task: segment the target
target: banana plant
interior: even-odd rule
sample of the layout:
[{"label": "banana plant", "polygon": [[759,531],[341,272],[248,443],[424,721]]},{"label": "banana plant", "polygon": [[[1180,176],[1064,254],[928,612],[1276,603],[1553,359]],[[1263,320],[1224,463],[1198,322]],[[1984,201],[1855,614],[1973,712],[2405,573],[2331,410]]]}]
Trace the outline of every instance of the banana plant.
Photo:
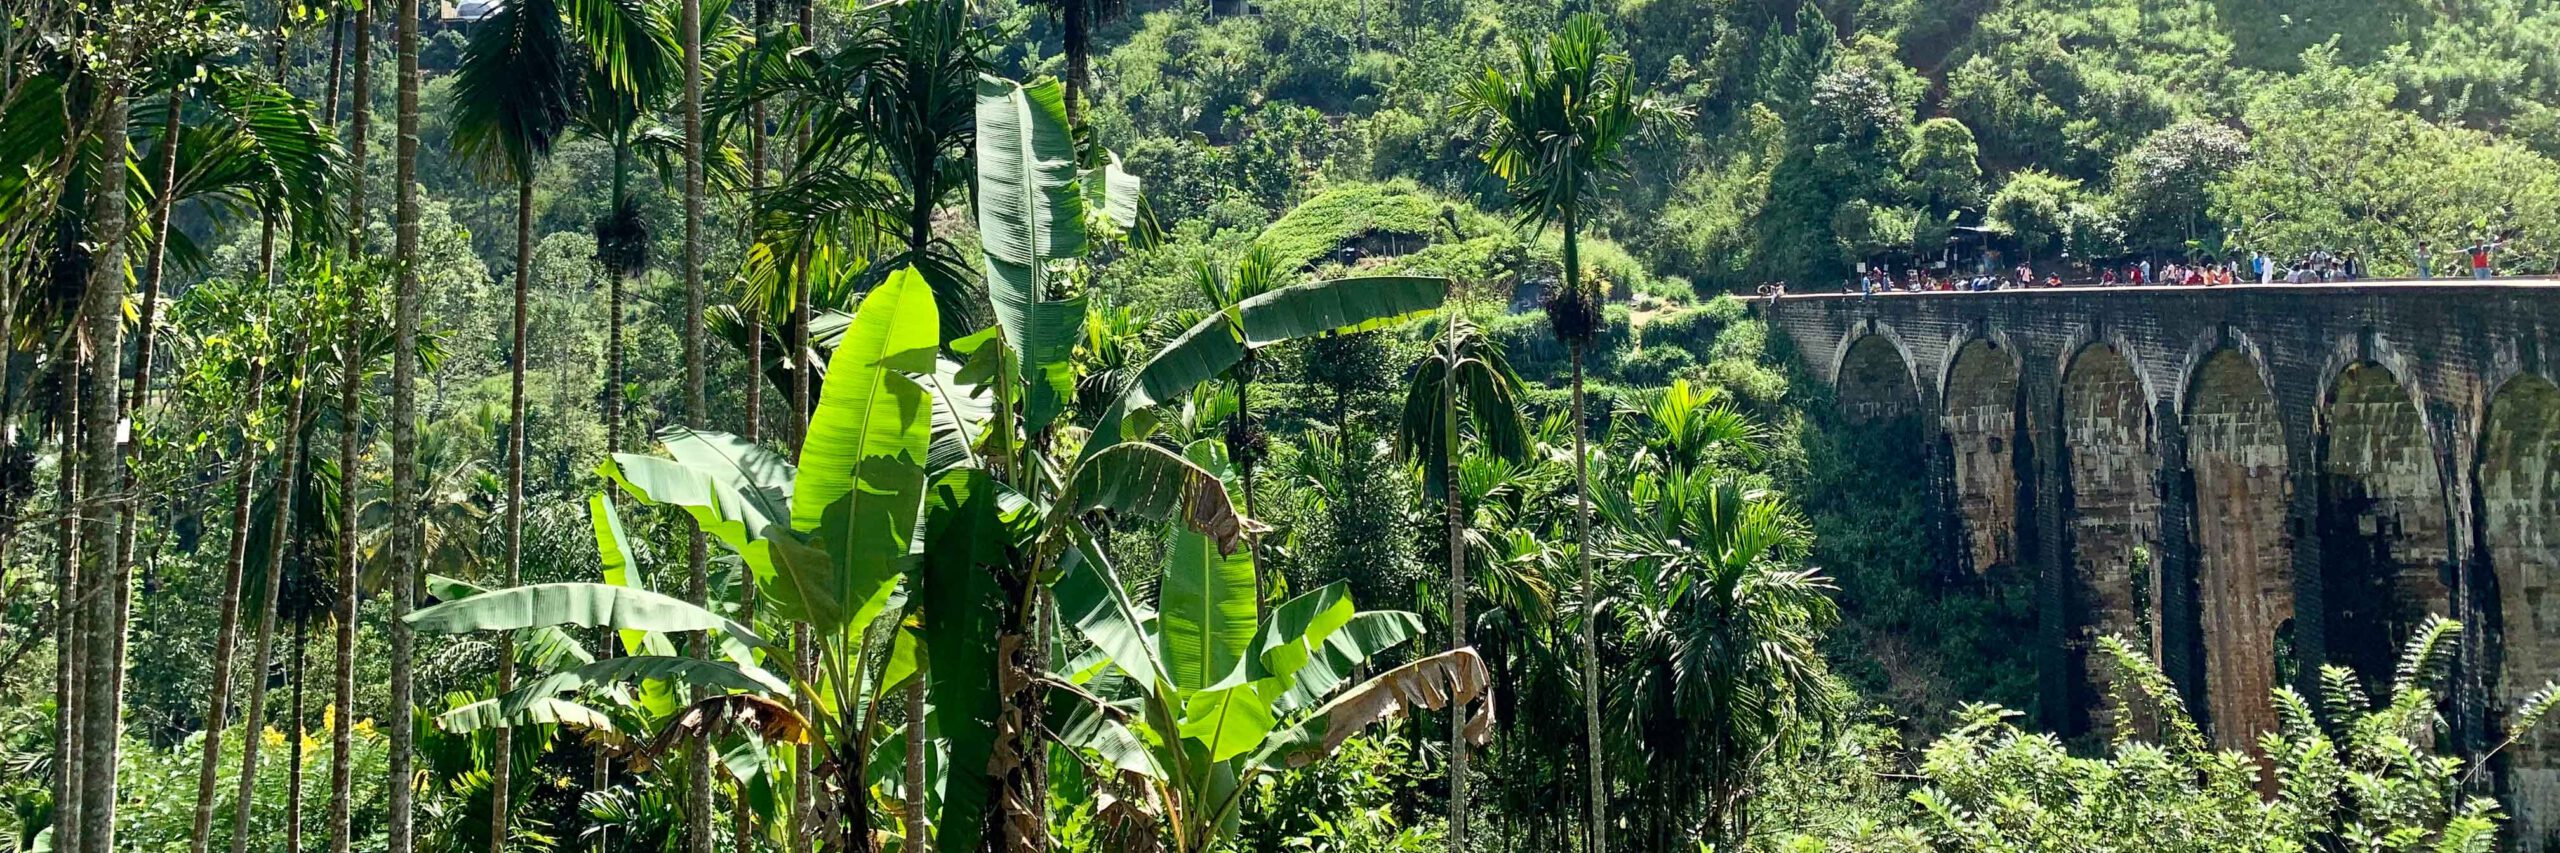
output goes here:
[{"label": "banana plant", "polygon": [[[936,309],[928,283],[904,270],[863,299],[835,349],[798,464],[731,435],[676,428],[660,436],[665,455],[617,454],[600,472],[634,499],[685,511],[745,566],[776,623],[806,623],[816,643],[815,669],[797,672],[752,630],[718,614],[641,588],[620,543],[618,518],[596,501],[604,583],[544,584],[490,592],[424,609],[410,619],[423,631],[454,633],[576,624],[655,634],[709,630],[723,637],[724,660],[698,661],[625,634],[627,655],[547,674],[469,714],[508,726],[577,714],[560,696],[648,679],[693,685],[711,696],[673,713],[680,733],[704,735],[747,728],[816,746],[848,838],[869,838],[875,748],[888,732],[880,713],[892,690],[914,675],[912,648],[901,654],[899,625],[916,618],[928,657],[942,767],[986,767],[996,713],[994,627],[1003,609],[981,568],[990,547],[1055,554],[1080,516],[1097,510],[1181,524],[1232,550],[1244,524],[1217,478],[1162,447],[1134,442],[1095,456],[1049,483],[1037,505],[971,462],[985,433],[984,385],[1006,386],[995,329],[952,343],[958,359],[938,357]],[[984,774],[954,772],[924,796],[940,806],[932,820],[946,849],[974,849],[989,786]]]},{"label": "banana plant", "polygon": [[1485,665],[1471,647],[1425,657],[1356,684],[1351,680],[1365,663],[1421,634],[1421,617],[1404,611],[1358,611],[1340,581],[1289,599],[1258,622],[1255,567],[1248,553],[1221,554],[1195,538],[1177,533],[1152,612],[1135,604],[1097,548],[1082,538],[1067,557],[1055,593],[1061,615],[1094,649],[1058,681],[1071,709],[1051,725],[1097,777],[1145,780],[1146,808],[1170,830],[1173,851],[1203,851],[1236,836],[1242,796],[1262,774],[1294,771],[1325,759],[1353,734],[1416,709],[1475,706],[1464,730],[1480,745],[1490,734],[1493,714]]}]

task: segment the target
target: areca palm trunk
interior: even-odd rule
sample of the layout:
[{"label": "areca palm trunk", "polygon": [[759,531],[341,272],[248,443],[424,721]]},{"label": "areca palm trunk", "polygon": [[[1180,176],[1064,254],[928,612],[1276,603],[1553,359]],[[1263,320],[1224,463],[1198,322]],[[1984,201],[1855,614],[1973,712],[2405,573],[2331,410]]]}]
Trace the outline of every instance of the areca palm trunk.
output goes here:
[{"label": "areca palm trunk", "polygon": [[[1589,850],[1595,853],[1605,852],[1607,808],[1597,649],[1598,594],[1591,551],[1585,382],[1585,341],[1575,340],[1570,349],[1572,369],[1572,413],[1575,448],[1575,490],[1576,554],[1584,600],[1581,641],[1588,770],[1587,779]],[[1564,215],[1563,256],[1568,290],[1578,299],[1581,285],[1578,246],[1578,211],[1569,207]]]},{"label": "areca palm trunk", "polygon": [[414,632],[404,619],[414,607],[417,578],[417,438],[415,426],[421,284],[417,268],[419,240],[419,204],[416,185],[419,109],[419,63],[418,0],[397,0],[395,21],[399,72],[397,107],[395,265],[398,271],[395,317],[392,520],[393,556],[390,634],[390,723],[387,853],[413,853],[414,769],[414,734],[408,721],[414,701]]},{"label": "areca palm trunk", "polygon": [[[745,439],[752,444],[760,438],[763,410],[764,385],[763,356],[767,309],[770,304],[768,300],[748,299],[752,306],[741,305],[746,312],[748,349],[746,383]],[[742,228],[742,246],[755,243],[762,193],[765,188],[768,137],[766,104],[761,96],[750,105],[747,213]],[[769,38],[772,0],[754,0],[752,8],[752,32],[760,48]],[[761,61],[748,65],[749,88],[754,91],[761,69]]]},{"label": "areca palm trunk", "polygon": [[[623,360],[622,338],[623,318],[623,270],[617,265],[605,271],[608,291],[608,333],[606,343],[606,374],[601,402],[608,456],[621,452],[621,408]],[[618,128],[615,132],[614,201],[617,216],[624,203],[629,155],[627,134]],[[601,791],[610,787],[611,757],[599,749],[592,760],[590,790]],[[615,655],[619,648],[613,631],[605,631],[600,645],[604,658]],[[611,827],[598,827],[595,848],[599,853],[608,849]],[[618,500],[616,490],[606,490],[606,500]]]},{"label": "areca palm trunk", "polygon": [[340,104],[340,94],[344,79],[346,19],[333,11],[330,47],[330,57],[326,91],[323,96],[324,102],[322,117],[323,124],[334,129]]},{"label": "areca palm trunk", "polygon": [[78,358],[65,356],[58,363],[55,423],[59,431],[58,448],[64,463],[60,463],[56,487],[56,596],[54,613],[57,650],[54,797],[53,824],[57,849],[77,850],[82,807],[79,757],[83,748],[81,733],[85,700],[82,637],[75,614],[83,590],[78,547],[78,483],[75,466],[67,463],[79,432],[80,367]]},{"label": "areca palm trunk", "polygon": [[305,752],[303,732],[304,725],[308,642],[308,624],[297,618],[294,633],[294,647],[288,674],[290,692],[287,803],[285,823],[286,850],[301,850]]},{"label": "areca palm trunk", "polygon": [[[358,609],[355,547],[360,508],[355,496],[362,466],[356,439],[362,423],[359,392],[362,380],[361,335],[367,285],[361,280],[351,282],[341,346],[339,464],[340,523],[336,557],[338,582],[334,642],[333,676],[329,824],[331,853],[348,853],[352,843],[352,726],[356,716],[354,670]],[[370,82],[371,20],[370,3],[361,5],[355,15],[356,43],[351,122],[348,256],[362,257],[367,221],[365,201],[367,137],[370,125]],[[333,36],[331,101],[336,99],[336,76],[341,62]]]},{"label": "areca palm trunk", "polygon": [[[159,181],[151,213],[152,241],[145,261],[144,290],[139,307],[135,353],[135,375],[123,405],[128,415],[138,412],[149,389],[153,363],[153,341],[164,274],[167,242],[178,166],[178,140],[185,98],[182,84],[171,88],[167,98],[159,161],[155,177]],[[123,447],[125,488],[130,495],[118,511],[118,558],[126,564],[119,571],[129,571],[137,532],[137,512],[148,487],[139,474],[141,441],[127,441]],[[282,38],[277,39],[278,71],[282,71]]]},{"label": "areca palm trunk", "polygon": [[[703,339],[704,286],[700,268],[704,253],[702,221],[704,206],[702,20],[700,0],[682,0],[680,21],[684,70],[683,142],[685,231],[683,244],[686,303],[683,325],[687,425],[700,429],[708,414]],[[697,737],[687,740],[685,798],[688,819],[687,848],[695,853],[711,853],[713,847],[710,752],[704,739]],[[689,522],[687,599],[697,605],[707,605],[707,558],[705,537],[698,523]],[[691,652],[699,659],[709,659],[708,633],[696,632],[692,637]]]},{"label": "areca palm trunk", "polygon": [[[806,444],[807,422],[812,410],[813,385],[810,355],[810,326],[812,297],[805,258],[795,261],[789,359],[793,412],[786,422],[789,428],[795,464],[800,458],[800,448]],[[804,746],[794,767],[793,828],[792,850],[802,853],[810,850],[816,833],[802,829],[813,817],[818,780],[813,768],[819,749]],[[810,627],[804,623],[794,626],[791,647],[802,672],[814,671],[816,659],[815,643]],[[815,45],[815,0],[801,0],[796,14],[803,42]],[[796,129],[795,154],[804,158],[811,142],[808,128],[804,123]],[[813,706],[803,706],[802,712],[813,717],[818,710]]]},{"label": "areca palm trunk", "polygon": [[1089,85],[1091,10],[1088,5],[1092,0],[1062,0],[1062,45],[1067,66],[1064,90],[1064,105],[1071,124],[1082,124],[1084,116],[1084,99]]},{"label": "areca palm trunk", "polygon": [[[526,442],[525,438],[528,312],[528,298],[533,271],[532,226],[534,179],[531,162],[517,163],[517,265],[513,289],[510,417],[507,439],[507,507],[504,519],[504,589],[521,584],[522,539]],[[491,852],[504,853],[508,842],[510,787],[512,783],[512,726],[496,726],[491,762]],[[502,695],[515,687],[514,644],[512,632],[500,632],[498,643],[497,695]]]},{"label": "areca palm trunk", "polygon": [[[231,534],[223,572],[223,591],[220,598],[220,615],[199,768],[189,853],[206,853],[209,847],[221,742],[228,715],[233,663],[238,646],[240,606],[246,549],[254,493],[253,476],[259,460],[244,417],[240,456],[234,471],[234,504],[231,516]],[[252,401],[263,382],[265,362],[253,364],[246,386]]]},{"label": "areca palm trunk", "polygon": [[[1446,325],[1450,348],[1444,358],[1442,436],[1444,475],[1443,491],[1450,580],[1451,651],[1467,646],[1467,584],[1465,575],[1463,517],[1458,493],[1459,483],[1458,458],[1460,437],[1458,425],[1457,384],[1458,354],[1456,332],[1455,314]],[[1460,706],[1452,705],[1450,715],[1450,848],[1453,853],[1466,853],[1469,748],[1465,734],[1466,716]]]},{"label": "areca palm trunk", "polygon": [[[260,734],[268,692],[266,676],[271,664],[284,561],[295,496],[298,455],[293,449],[302,434],[306,413],[307,381],[297,381],[286,420],[286,438],[276,463],[274,514],[264,576],[264,586],[252,661],[252,683],[244,720],[250,728],[244,739],[237,789],[231,853],[246,853],[252,828],[255,784],[262,740]],[[298,380],[306,379],[312,338],[306,332],[293,359]]]},{"label": "areca palm trunk", "polygon": [[123,245],[127,229],[125,175],[122,158],[130,105],[120,82],[103,86],[104,116],[97,131],[111,162],[101,169],[88,199],[90,236],[97,247],[81,309],[88,376],[83,386],[82,453],[84,582],[90,587],[83,600],[84,688],[79,852],[106,853],[115,850],[115,823],[128,591],[116,513],[107,503],[120,497],[123,469],[119,441],[124,285]]}]

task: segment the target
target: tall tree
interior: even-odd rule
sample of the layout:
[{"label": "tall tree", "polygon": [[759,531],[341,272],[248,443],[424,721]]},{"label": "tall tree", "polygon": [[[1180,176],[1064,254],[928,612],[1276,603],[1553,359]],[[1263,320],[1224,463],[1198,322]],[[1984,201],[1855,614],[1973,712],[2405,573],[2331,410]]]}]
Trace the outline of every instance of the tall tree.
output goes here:
[{"label": "tall tree", "polygon": [[[263,726],[280,593],[285,582],[284,571],[298,480],[297,467],[303,455],[297,446],[304,434],[313,340],[322,331],[316,314],[305,312],[295,316],[289,330],[297,348],[286,366],[291,395],[282,435],[278,437],[270,525],[261,555],[265,564],[251,665],[252,681],[244,718],[252,733],[243,740],[230,853],[246,853],[252,833],[255,787],[263,738],[255,734]],[[294,738],[301,734],[297,721]]]},{"label": "tall tree", "polygon": [[128,228],[126,186],[130,83],[122,67],[141,49],[123,29],[116,2],[99,3],[106,73],[95,81],[102,117],[97,126],[101,162],[87,195],[87,229],[94,246],[79,316],[79,349],[86,363],[80,426],[81,510],[83,672],[82,742],[78,853],[108,853],[115,850],[117,783],[121,738],[125,619],[129,597],[113,502],[121,498],[123,465],[118,439],[121,422],[125,233]]},{"label": "tall tree", "polygon": [[414,853],[414,727],[398,722],[406,719],[414,705],[414,633],[404,619],[415,605],[418,559],[416,389],[419,363],[418,339],[422,296],[418,263],[420,206],[416,187],[420,86],[418,0],[397,0],[395,18],[398,70],[394,264],[397,274],[394,332],[392,533],[390,711],[395,723],[390,728],[387,853]]},{"label": "tall tree", "polygon": [[[1554,334],[1569,347],[1572,368],[1572,427],[1574,432],[1576,557],[1582,589],[1582,661],[1587,749],[1588,851],[1606,850],[1606,781],[1601,740],[1597,646],[1598,596],[1591,555],[1584,355],[1602,326],[1600,309],[1605,297],[1599,284],[1584,278],[1579,251],[1579,233],[1586,205],[1606,188],[1606,180],[1626,174],[1624,144],[1648,125],[1684,115],[1680,107],[1636,94],[1631,69],[1623,57],[1606,53],[1607,36],[1599,16],[1578,14],[1541,46],[1525,38],[1516,41],[1517,76],[1490,69],[1461,93],[1493,125],[1495,138],[1483,157],[1508,185],[1509,204],[1526,226],[1559,225],[1563,242],[1563,279],[1548,293],[1546,309]],[[1464,847],[1463,820],[1453,817],[1452,849]]]},{"label": "tall tree", "polygon": [[1093,29],[1121,12],[1126,0],[1041,0],[1059,21],[1062,47],[1066,66],[1064,85],[1065,108],[1070,122],[1077,125],[1085,124],[1086,100],[1090,97],[1092,38]]},{"label": "tall tree", "polygon": [[1746,792],[1756,766],[1803,718],[1828,719],[1834,714],[1818,642],[1838,616],[1829,579],[1801,565],[1807,543],[1806,528],[1780,501],[1749,492],[1739,477],[1708,464],[1689,469],[1675,464],[1662,471],[1637,473],[1598,499],[1611,523],[1610,556],[1632,570],[1626,638],[1633,671],[1613,681],[1616,701],[1628,709],[1631,727],[1644,745],[1642,777],[1654,781],[1631,792],[1644,849],[1669,849],[1703,842],[1722,850],[1749,836]]},{"label": "tall tree", "polygon": [[[1495,455],[1515,462],[1526,458],[1530,436],[1519,409],[1520,380],[1507,364],[1499,344],[1471,325],[1453,302],[1431,352],[1416,367],[1408,385],[1398,437],[1399,451],[1424,469],[1426,490],[1444,503],[1450,595],[1450,650],[1468,648],[1466,531],[1463,504],[1458,491],[1460,449],[1470,423],[1476,440]],[[1452,849],[1463,850],[1458,839],[1465,833],[1468,734],[1466,717],[1452,714],[1450,766]]]},{"label": "tall tree", "polygon": [[[333,718],[329,816],[330,853],[347,853],[352,843],[353,755],[352,725],[356,717],[354,667],[358,611],[357,570],[354,530],[358,529],[356,489],[363,467],[357,444],[361,426],[360,389],[365,373],[361,358],[363,325],[369,316],[364,299],[371,285],[369,277],[350,276],[343,280],[348,286],[345,324],[339,345],[341,349],[338,485],[341,515],[337,551],[337,574],[332,693]],[[346,106],[351,115],[348,148],[348,203],[346,256],[351,264],[365,256],[369,218],[365,204],[367,157],[372,110],[371,65],[373,42],[372,2],[357,2],[354,17],[353,96]],[[339,53],[338,35],[333,31],[328,120],[334,124],[339,76],[344,58]]]},{"label": "tall tree", "polygon": [[[504,584],[510,588],[520,583],[523,541],[529,296],[535,271],[533,244],[534,185],[536,168],[569,125],[580,81],[556,0],[513,0],[475,25],[453,81],[453,143],[457,153],[475,162],[485,173],[510,177],[516,188],[516,264],[512,294],[509,416],[504,451],[508,462],[502,536]],[[509,803],[513,785],[512,726],[495,730],[490,785],[491,853],[504,853],[509,843]],[[496,691],[502,693],[514,688],[516,654],[511,633],[498,638]]]},{"label": "tall tree", "polygon": [[[684,208],[683,271],[686,302],[682,317],[686,425],[701,430],[707,419],[704,326],[705,295],[701,269],[704,254],[703,21],[701,0],[682,0],[679,27],[683,59],[683,200]],[[689,739],[684,760],[687,776],[683,789],[687,827],[687,849],[693,853],[710,853],[713,849],[713,818],[711,800],[711,757],[706,738]],[[687,600],[698,606],[708,604],[707,540],[698,523],[689,523]],[[694,634],[692,651],[697,659],[708,659],[711,645],[707,631]]]}]

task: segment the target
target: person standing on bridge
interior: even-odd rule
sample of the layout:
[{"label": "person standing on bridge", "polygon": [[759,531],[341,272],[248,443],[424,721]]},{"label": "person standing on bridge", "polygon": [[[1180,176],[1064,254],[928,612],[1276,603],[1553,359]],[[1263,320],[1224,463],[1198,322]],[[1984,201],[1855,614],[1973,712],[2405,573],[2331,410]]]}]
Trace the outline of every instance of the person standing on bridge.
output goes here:
[{"label": "person standing on bridge", "polygon": [[2505,241],[2501,239],[2493,240],[2485,234],[2476,242],[2464,250],[2469,256],[2474,279],[2485,280],[2493,277],[2492,257],[2494,252],[2500,249]]},{"label": "person standing on bridge", "polygon": [[2417,243],[2414,257],[2416,273],[2415,277],[2421,280],[2432,279],[2430,246],[2426,241],[2422,240]]}]

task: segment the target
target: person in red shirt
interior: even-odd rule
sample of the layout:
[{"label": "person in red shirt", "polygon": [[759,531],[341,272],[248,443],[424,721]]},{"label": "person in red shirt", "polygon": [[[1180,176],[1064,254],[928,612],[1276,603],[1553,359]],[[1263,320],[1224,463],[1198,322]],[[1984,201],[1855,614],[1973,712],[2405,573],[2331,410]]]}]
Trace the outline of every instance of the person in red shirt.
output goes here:
[{"label": "person in red shirt", "polygon": [[2485,236],[2464,250],[2468,254],[2473,277],[2482,280],[2493,278],[2492,255],[2503,246],[2504,240],[2493,240]]}]

